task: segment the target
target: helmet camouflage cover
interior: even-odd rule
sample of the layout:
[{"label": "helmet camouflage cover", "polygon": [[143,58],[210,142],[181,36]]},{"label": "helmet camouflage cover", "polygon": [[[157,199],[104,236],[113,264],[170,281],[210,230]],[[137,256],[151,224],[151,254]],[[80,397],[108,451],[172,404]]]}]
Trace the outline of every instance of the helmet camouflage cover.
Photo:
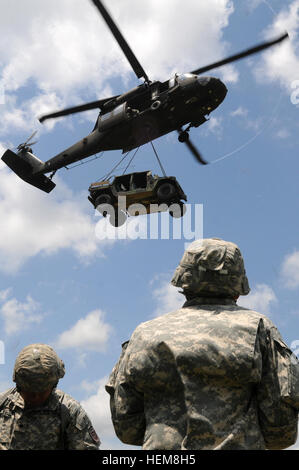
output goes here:
[{"label": "helmet camouflage cover", "polygon": [[62,361],[57,355],[53,348],[45,344],[32,344],[23,348],[17,357],[14,368],[13,377],[13,381],[23,390],[40,392],[56,385],[59,379],[63,377],[65,373],[64,363]]},{"label": "helmet camouflage cover", "polygon": [[186,250],[175,273],[171,282],[174,286],[183,288],[185,293],[214,296],[226,296],[235,297],[241,295],[247,295],[250,290],[242,256],[240,250],[236,244],[216,238],[197,240],[190,244]]}]

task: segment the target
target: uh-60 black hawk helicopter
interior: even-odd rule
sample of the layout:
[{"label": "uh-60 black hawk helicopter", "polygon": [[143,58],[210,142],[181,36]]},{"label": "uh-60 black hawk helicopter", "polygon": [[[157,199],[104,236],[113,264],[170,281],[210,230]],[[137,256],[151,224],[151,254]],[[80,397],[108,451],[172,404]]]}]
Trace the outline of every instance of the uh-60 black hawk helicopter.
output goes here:
[{"label": "uh-60 black hawk helicopter", "polygon": [[[184,142],[198,161],[202,164],[206,163],[189,138],[189,131],[191,127],[198,127],[207,120],[206,116],[218,107],[224,99],[227,93],[227,88],[220,79],[209,76],[199,76],[203,73],[261,51],[282,41],[289,36],[286,33],[272,41],[266,42],[217,62],[181,75],[176,75],[166,82],[151,81],[113,20],[100,0],[92,0],[107,24],[128,60],[138,79],[143,78],[144,82],[126,93],[62,110],[40,117],[40,123],[50,118],[56,118],[87,110],[99,108],[100,112],[92,132],[81,140],[44,163],[33,154],[28,141],[18,146],[18,154],[8,150],[3,154],[2,159],[18,176],[30,184],[48,193],[54,189],[55,183],[51,180],[57,170],[74,162],[84,159],[101,151],[116,150],[120,149],[125,152],[140,146],[172,131],[178,131],[178,138],[180,142]],[[51,172],[50,178],[44,175]]]}]

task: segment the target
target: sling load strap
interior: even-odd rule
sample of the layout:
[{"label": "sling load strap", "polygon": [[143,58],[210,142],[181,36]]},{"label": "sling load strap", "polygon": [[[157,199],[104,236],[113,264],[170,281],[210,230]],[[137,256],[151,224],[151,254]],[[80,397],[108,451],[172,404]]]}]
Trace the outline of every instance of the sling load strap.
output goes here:
[{"label": "sling load strap", "polygon": [[151,145],[152,147],[158,162],[164,177],[166,177],[166,173],[159,158],[159,157],[153,144],[151,140]]},{"label": "sling load strap", "polygon": [[123,175],[124,175],[126,171],[131,164],[133,160],[139,149],[139,147],[138,147],[131,158],[123,173]]}]

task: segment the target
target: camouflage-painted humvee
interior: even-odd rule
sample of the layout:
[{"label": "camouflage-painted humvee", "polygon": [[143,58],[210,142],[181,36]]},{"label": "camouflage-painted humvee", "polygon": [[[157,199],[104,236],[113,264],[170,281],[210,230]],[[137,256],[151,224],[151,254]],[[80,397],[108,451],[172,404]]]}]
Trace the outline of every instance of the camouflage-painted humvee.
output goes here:
[{"label": "camouflage-painted humvee", "polygon": [[[176,217],[181,217],[184,215],[186,208],[182,200],[187,201],[187,198],[181,187],[174,176],[160,177],[156,175],[152,175],[151,171],[142,171],[115,177],[112,183],[109,181],[100,181],[91,184],[89,188],[90,195],[88,198],[95,208],[104,216],[110,215],[110,223],[115,226],[119,226],[124,223],[128,215],[140,215],[145,213],[160,212],[168,210],[171,216]],[[138,206],[136,204],[144,206]]]}]

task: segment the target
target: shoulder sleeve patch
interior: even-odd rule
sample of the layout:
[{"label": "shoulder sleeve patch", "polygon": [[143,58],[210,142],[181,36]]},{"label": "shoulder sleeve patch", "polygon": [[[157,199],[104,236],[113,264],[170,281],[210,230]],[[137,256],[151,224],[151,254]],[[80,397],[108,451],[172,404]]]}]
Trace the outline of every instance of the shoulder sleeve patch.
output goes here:
[{"label": "shoulder sleeve patch", "polygon": [[101,442],[94,428],[92,427],[90,427],[89,430],[89,434],[92,439],[95,443],[99,445]]}]

